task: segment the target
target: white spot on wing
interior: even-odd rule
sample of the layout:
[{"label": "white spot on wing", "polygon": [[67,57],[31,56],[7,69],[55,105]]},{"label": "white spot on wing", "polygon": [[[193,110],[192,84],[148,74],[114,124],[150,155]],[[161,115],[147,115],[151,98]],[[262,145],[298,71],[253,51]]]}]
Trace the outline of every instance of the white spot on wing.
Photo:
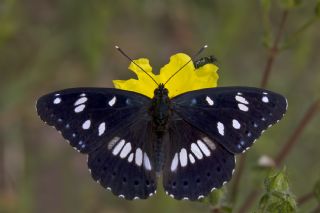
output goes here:
[{"label": "white spot on wing", "polygon": [[84,103],[89,99],[86,97],[82,97],[78,99],[74,104],[74,106],[76,106]]},{"label": "white spot on wing", "polygon": [[124,158],[130,153],[131,149],[132,149],[131,144],[129,141],[128,144],[127,142],[121,151],[120,156],[120,158]]},{"label": "white spot on wing", "polygon": [[245,104],[249,104],[249,103],[244,97],[237,95],[236,94],[235,99],[239,102]]},{"label": "white spot on wing", "polygon": [[120,143],[119,141],[116,146],[114,148],[112,152],[113,155],[118,155],[118,154],[124,145],[125,144],[125,140],[123,138],[121,141],[120,139]]},{"label": "white spot on wing", "polygon": [[178,163],[178,153],[175,153],[174,157],[171,164],[171,171],[175,171],[177,169]]},{"label": "white spot on wing", "polygon": [[268,103],[269,101],[268,97],[267,96],[263,96],[262,99],[262,100],[264,103]]},{"label": "white spot on wing", "polygon": [[73,110],[77,113],[82,112],[84,110],[85,106],[86,105],[82,104],[78,106]]},{"label": "white spot on wing", "polygon": [[90,128],[91,124],[91,120],[87,120],[82,124],[82,128],[86,130]]},{"label": "white spot on wing", "polygon": [[105,131],[105,122],[104,122],[100,124],[98,128],[98,135],[101,136]]},{"label": "white spot on wing", "polygon": [[205,144],[205,143],[200,140],[197,140],[197,143],[202,152],[207,156],[210,156],[210,151],[206,145]]},{"label": "white spot on wing", "polygon": [[115,96],[108,102],[109,106],[113,107],[112,106],[116,103],[116,96]]},{"label": "white spot on wing", "polygon": [[217,123],[217,128],[220,135],[224,136],[224,125],[220,122]]},{"label": "white spot on wing", "polygon": [[242,104],[238,104],[238,108],[242,111],[248,111],[249,109],[246,105]]},{"label": "white spot on wing", "polygon": [[142,150],[139,148],[137,148],[135,154],[135,161],[136,165],[141,166],[142,165],[142,161],[143,157],[142,154]]},{"label": "white spot on wing", "polygon": [[130,164],[133,160],[134,155],[135,154],[131,153],[128,158],[128,162],[130,162]]},{"label": "white spot on wing", "polygon": [[236,129],[240,129],[241,125],[238,120],[234,119],[233,118],[232,123],[233,127]]},{"label": "white spot on wing", "polygon": [[144,153],[143,162],[144,166],[147,170],[151,170],[151,164],[149,158],[146,153]]},{"label": "white spot on wing", "polygon": [[199,159],[202,159],[203,157],[203,155],[198,146],[194,143],[192,143],[191,146],[191,150],[195,156]]},{"label": "white spot on wing", "polygon": [[184,167],[187,165],[188,159],[187,152],[185,148],[182,148],[179,154],[179,158],[181,166]]},{"label": "white spot on wing", "polygon": [[215,150],[216,149],[216,145],[215,144],[212,140],[207,137],[203,137],[202,140],[208,145],[210,149]]},{"label": "white spot on wing", "polygon": [[58,104],[61,103],[61,98],[57,97],[58,98],[55,98],[53,102],[54,104]]},{"label": "white spot on wing", "polygon": [[214,101],[208,96],[206,98],[207,103],[211,106],[214,105]]},{"label": "white spot on wing", "polygon": [[119,141],[120,138],[119,137],[115,137],[111,139],[108,144],[108,149],[111,150],[115,144],[115,143]]},{"label": "white spot on wing", "polygon": [[203,197],[205,196],[201,195],[197,197],[199,198],[197,199],[200,199],[205,198]]},{"label": "white spot on wing", "polygon": [[195,163],[195,159],[191,153],[189,153],[189,156],[188,154],[190,162],[193,164]]}]

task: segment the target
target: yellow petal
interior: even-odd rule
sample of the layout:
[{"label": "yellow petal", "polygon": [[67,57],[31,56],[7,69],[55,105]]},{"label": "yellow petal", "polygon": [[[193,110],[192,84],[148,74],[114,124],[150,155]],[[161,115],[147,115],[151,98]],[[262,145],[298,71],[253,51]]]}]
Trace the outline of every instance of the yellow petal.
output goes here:
[{"label": "yellow petal", "polygon": [[[172,77],[169,81],[165,86],[169,92],[169,97],[174,97],[180,94],[190,91],[199,89],[216,87],[217,85],[218,76],[217,72],[218,68],[215,64],[208,64],[196,69],[195,68],[192,62],[188,63],[184,68],[183,66],[191,59],[188,55],[181,53],[172,56],[168,64],[161,68],[159,76],[152,73],[152,68],[149,63],[148,59],[139,59],[133,61],[144,69],[150,76],[145,73],[138,67],[133,63],[130,64],[129,69],[133,71],[137,75],[138,79],[130,79],[126,81],[122,80],[114,80],[113,82],[116,88],[126,90],[137,92],[145,95],[152,98],[154,90],[157,86],[154,82],[150,77],[151,76],[158,84],[164,83],[171,77]],[[174,77],[173,75],[181,68],[182,68]]]},{"label": "yellow petal", "polygon": [[[143,94],[147,96],[152,98],[155,90],[157,86],[150,77],[141,70],[138,66],[131,62],[128,68],[132,71],[137,75],[138,79],[120,80],[113,80],[114,87],[123,90],[127,90]],[[149,59],[141,58],[133,61],[137,64],[149,74],[154,78],[155,78],[155,76],[152,72],[152,68],[149,63]]]}]

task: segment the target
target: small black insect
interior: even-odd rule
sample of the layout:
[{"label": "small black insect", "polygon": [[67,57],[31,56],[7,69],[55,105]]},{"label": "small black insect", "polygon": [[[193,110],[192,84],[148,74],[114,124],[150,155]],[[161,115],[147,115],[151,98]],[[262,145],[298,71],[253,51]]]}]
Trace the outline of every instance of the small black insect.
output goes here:
[{"label": "small black insect", "polygon": [[[152,99],[139,93],[109,88],[76,88],[57,91],[41,97],[37,103],[37,111],[42,120],[48,124],[55,127],[71,145],[80,152],[88,155],[88,164],[92,177],[104,187],[110,190],[117,196],[128,199],[145,199],[155,194],[157,186],[157,176],[163,175],[163,185],[167,194],[176,199],[187,199],[194,200],[202,198],[231,179],[235,166],[235,155],[243,152],[249,148],[265,129],[278,122],[286,111],[287,103],[284,97],[276,93],[262,89],[245,87],[224,87],[196,90],[182,94],[170,99],[165,84],[159,84]],[[197,65],[202,66],[206,63],[212,63],[212,60],[205,60]]]},{"label": "small black insect", "polygon": [[207,64],[215,64],[217,61],[216,57],[212,55],[210,56],[201,58],[198,60],[194,61],[194,64],[195,68],[199,68]]}]

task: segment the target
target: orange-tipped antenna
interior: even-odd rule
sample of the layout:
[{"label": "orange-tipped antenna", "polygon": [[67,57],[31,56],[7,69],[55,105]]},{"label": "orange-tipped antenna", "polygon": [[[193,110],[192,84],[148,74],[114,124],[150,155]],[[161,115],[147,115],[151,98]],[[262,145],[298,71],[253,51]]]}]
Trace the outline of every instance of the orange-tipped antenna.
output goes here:
[{"label": "orange-tipped antenna", "polygon": [[191,59],[180,68],[163,84],[165,85],[180,71],[188,64],[199,55],[208,47],[208,45],[204,45]]},{"label": "orange-tipped antenna", "polygon": [[136,65],[138,67],[146,74],[152,79],[157,86],[159,85],[152,76],[148,73],[140,66],[136,63],[125,53],[124,52],[120,47],[116,45],[115,48],[124,56],[130,61]]}]

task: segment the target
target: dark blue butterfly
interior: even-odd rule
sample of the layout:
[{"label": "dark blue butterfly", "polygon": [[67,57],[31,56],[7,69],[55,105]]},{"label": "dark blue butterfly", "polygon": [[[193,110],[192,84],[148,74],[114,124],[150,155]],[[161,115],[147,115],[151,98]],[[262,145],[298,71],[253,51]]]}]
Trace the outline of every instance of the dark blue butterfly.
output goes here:
[{"label": "dark blue butterfly", "polygon": [[[160,84],[155,91],[152,99],[138,93],[116,89],[106,88],[77,88],[58,91],[41,97],[37,103],[37,111],[43,121],[52,126],[56,127],[75,149],[82,153],[88,154],[88,164],[92,177],[104,187],[110,190],[117,196],[128,199],[145,199],[156,193],[158,175],[163,175],[163,185],[167,194],[176,199],[187,199],[194,200],[202,198],[231,179],[235,166],[235,155],[243,152],[251,146],[264,130],[276,123],[281,119],[287,108],[287,103],[284,97],[276,93],[262,89],[245,87],[223,87],[197,90],[185,93],[170,99],[164,84]],[[204,59],[198,63],[198,67],[214,61]]]}]

